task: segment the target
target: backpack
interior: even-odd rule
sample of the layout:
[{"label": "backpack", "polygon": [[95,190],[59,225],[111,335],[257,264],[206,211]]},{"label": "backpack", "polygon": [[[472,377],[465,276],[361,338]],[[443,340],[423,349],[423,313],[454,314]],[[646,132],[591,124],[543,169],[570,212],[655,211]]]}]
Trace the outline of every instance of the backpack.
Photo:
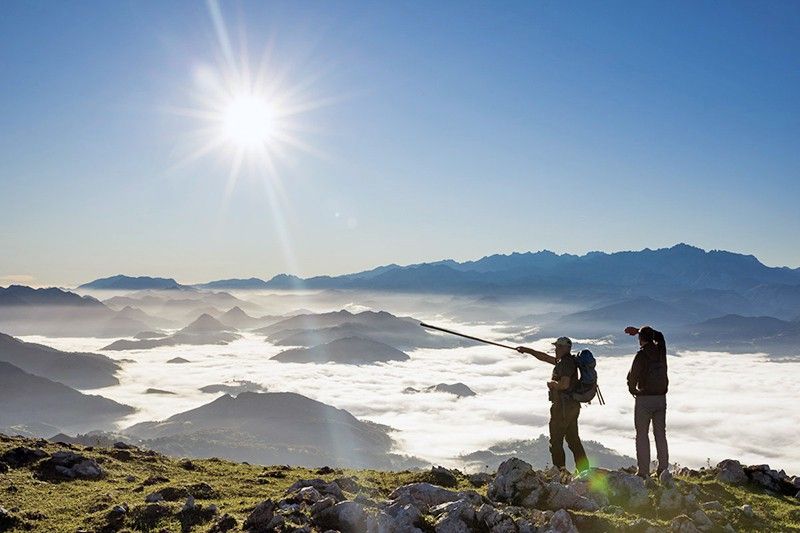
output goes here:
[{"label": "backpack", "polygon": [[591,351],[587,349],[583,349],[575,356],[575,360],[579,373],[579,379],[571,394],[572,398],[578,402],[589,403],[597,396],[600,405],[604,405],[604,400],[598,386],[597,381],[596,361]]}]

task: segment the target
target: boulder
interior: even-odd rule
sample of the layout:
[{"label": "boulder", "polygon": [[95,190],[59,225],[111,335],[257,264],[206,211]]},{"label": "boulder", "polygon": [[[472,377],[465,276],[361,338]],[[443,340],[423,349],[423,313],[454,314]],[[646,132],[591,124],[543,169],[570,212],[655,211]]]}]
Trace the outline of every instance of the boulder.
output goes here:
[{"label": "boulder", "polygon": [[681,515],[674,518],[670,523],[670,530],[675,533],[699,533],[699,531],[695,525],[691,518],[685,515]]},{"label": "boulder", "polygon": [[658,500],[658,509],[667,513],[674,513],[682,509],[684,502],[684,498],[681,492],[673,486],[674,487],[664,489],[661,493]]},{"label": "boulder", "polygon": [[448,469],[440,466],[433,466],[430,472],[433,483],[445,487],[454,487],[458,485],[458,480],[454,473]]},{"label": "boulder", "polygon": [[283,517],[275,513],[276,509],[276,505],[274,501],[267,499],[258,504],[248,516],[243,525],[243,530],[252,533],[272,533],[274,529],[283,525],[284,521]]},{"label": "boulder", "polygon": [[410,484],[399,487],[392,492],[389,496],[389,500],[394,504],[411,504],[424,512],[429,508],[437,506],[444,503],[456,501],[460,499],[460,493],[427,483],[423,483]]},{"label": "boulder", "polygon": [[607,473],[606,480],[611,500],[626,508],[637,509],[646,506],[649,502],[648,492],[644,481],[641,477],[621,471],[613,471]]},{"label": "boulder", "polygon": [[740,507],[739,508],[742,513],[746,518],[750,518],[751,520],[754,516],[753,508],[749,505],[745,504]]},{"label": "boulder", "polygon": [[544,482],[538,474],[533,470],[531,465],[526,462],[516,458],[510,458],[499,465],[497,473],[487,489],[487,495],[491,501],[502,502],[531,508],[537,505],[544,490]]},{"label": "boulder", "polygon": [[707,515],[702,509],[697,509],[691,516],[692,521],[695,525],[700,531],[709,531],[714,525],[713,523]]},{"label": "boulder", "polygon": [[550,520],[549,526],[551,531],[555,533],[579,533],[577,528],[575,526],[569,513],[566,510],[562,509],[555,512]]},{"label": "boulder", "polygon": [[717,464],[717,472],[716,479],[721,482],[736,485],[740,485],[747,482],[748,478],[742,466],[738,461],[731,459],[726,459]]},{"label": "boulder", "polygon": [[0,531],[5,531],[14,529],[23,526],[23,522],[20,518],[1,506],[0,507]]},{"label": "boulder", "polygon": [[794,496],[797,491],[791,479],[783,470],[777,471],[764,464],[745,467],[744,470],[749,479],[754,483],[770,491],[780,494],[790,496]]},{"label": "boulder", "polygon": [[435,508],[434,514],[438,516],[435,525],[435,533],[460,533],[475,530],[476,518],[475,510],[471,503],[465,500],[458,500],[458,501],[441,504]]},{"label": "boulder", "polygon": [[38,479],[50,481],[81,479],[94,480],[104,477],[104,472],[97,462],[84,456],[71,451],[58,451],[47,459],[40,462],[36,468],[35,475]]},{"label": "boulder", "polygon": [[238,524],[237,520],[232,516],[226,513],[222,517],[218,518],[211,528],[209,529],[209,533],[223,533],[227,532],[236,528]]},{"label": "boulder", "polygon": [[0,462],[3,462],[11,468],[19,468],[30,464],[48,456],[47,452],[37,448],[32,448],[21,446],[5,451],[0,457]]},{"label": "boulder", "polygon": [[593,511],[599,509],[598,503],[580,494],[570,485],[563,485],[557,482],[550,482],[546,487],[543,508],[555,511],[562,509]]},{"label": "boulder", "polygon": [[337,503],[345,500],[345,496],[340,486],[334,482],[327,482],[319,478],[313,479],[303,479],[296,482],[289,487],[286,491],[287,494],[295,492],[306,487],[313,487],[321,494],[331,496],[336,499]]},{"label": "boulder", "polygon": [[493,480],[493,476],[485,472],[481,472],[468,475],[468,481],[475,487],[480,487],[488,485]]},{"label": "boulder", "polygon": [[672,475],[669,470],[663,470],[659,476],[659,481],[663,487],[671,488],[675,486],[674,480]]},{"label": "boulder", "polygon": [[717,500],[706,502],[701,504],[701,508],[706,512],[710,511],[725,512],[725,507]]},{"label": "boulder", "polygon": [[594,473],[590,471],[578,476],[570,482],[568,486],[579,495],[590,499],[596,503],[598,507],[605,507],[609,505],[609,501],[607,493],[602,488],[605,484],[603,479],[594,479],[601,474]]},{"label": "boulder", "polygon": [[367,528],[367,514],[362,505],[352,501],[343,501],[324,509],[312,516],[312,520],[319,529],[324,531],[330,529],[339,531],[342,533],[363,533]]},{"label": "boulder", "polygon": [[410,504],[401,505],[397,504],[386,508],[385,513],[393,518],[393,526],[396,531],[417,533],[424,520],[422,514],[418,508]]}]

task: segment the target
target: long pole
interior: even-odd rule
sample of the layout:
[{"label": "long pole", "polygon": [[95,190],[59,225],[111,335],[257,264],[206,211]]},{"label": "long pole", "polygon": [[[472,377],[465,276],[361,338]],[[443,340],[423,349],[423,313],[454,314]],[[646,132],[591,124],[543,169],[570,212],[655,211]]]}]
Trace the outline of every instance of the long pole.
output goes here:
[{"label": "long pole", "polygon": [[455,331],[421,322],[420,325],[425,328],[431,329],[447,333],[453,335],[473,340],[479,342],[493,345],[516,351],[516,348],[508,345],[492,341],[469,335],[461,333]]}]

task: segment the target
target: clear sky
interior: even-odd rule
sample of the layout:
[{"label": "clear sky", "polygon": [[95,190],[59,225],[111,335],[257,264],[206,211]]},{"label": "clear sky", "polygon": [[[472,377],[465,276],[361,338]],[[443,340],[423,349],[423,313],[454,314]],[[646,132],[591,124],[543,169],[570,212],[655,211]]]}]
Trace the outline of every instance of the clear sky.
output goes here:
[{"label": "clear sky", "polygon": [[[800,2],[767,2],[222,2],[218,7],[231,45],[227,46],[213,5],[198,2],[49,2],[3,1],[0,33],[0,286],[12,281],[69,286],[116,273],[171,276],[185,282],[290,272],[304,275],[344,273],[393,262],[404,263],[541,249],[575,253],[668,246],[680,242],[755,254],[769,265],[800,265]],[[229,105],[210,98],[210,80],[230,79],[229,61],[241,72],[260,72],[270,95],[270,115],[283,130],[265,140],[272,167],[236,142],[242,129],[199,157],[187,157],[229,127]],[[239,171],[232,170],[237,150],[246,153]],[[245,123],[258,113],[245,107]]]}]

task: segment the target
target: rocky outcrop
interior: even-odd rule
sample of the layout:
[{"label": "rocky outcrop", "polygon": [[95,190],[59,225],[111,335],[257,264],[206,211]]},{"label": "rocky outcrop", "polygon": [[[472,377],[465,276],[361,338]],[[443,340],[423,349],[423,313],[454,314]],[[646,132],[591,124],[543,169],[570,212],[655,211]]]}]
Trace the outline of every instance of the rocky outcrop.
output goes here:
[{"label": "rocky outcrop", "polygon": [[104,477],[104,471],[94,459],[89,459],[82,455],[71,451],[58,451],[53,454],[47,459],[40,462],[35,469],[34,475],[39,479],[47,481],[65,481],[77,479],[96,480]]}]

